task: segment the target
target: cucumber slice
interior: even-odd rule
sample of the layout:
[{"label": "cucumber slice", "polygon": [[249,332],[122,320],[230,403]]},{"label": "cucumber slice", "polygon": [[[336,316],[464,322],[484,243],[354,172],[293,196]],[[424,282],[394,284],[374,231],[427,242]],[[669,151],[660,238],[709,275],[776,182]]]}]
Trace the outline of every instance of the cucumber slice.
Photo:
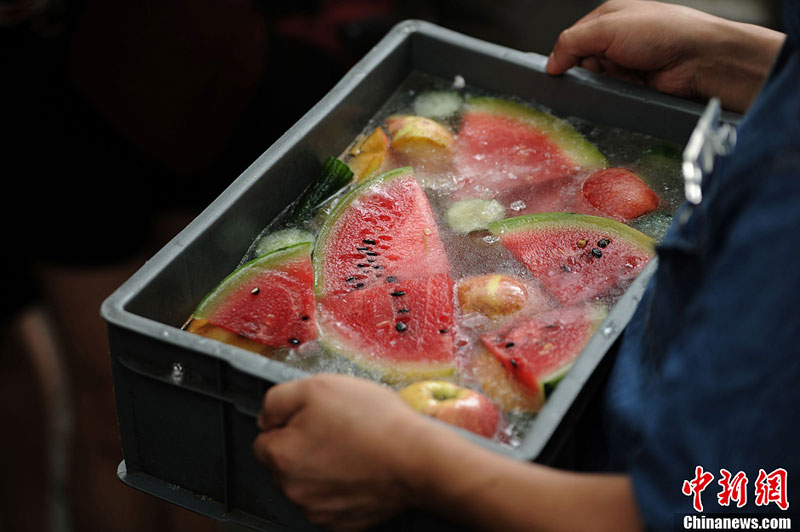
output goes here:
[{"label": "cucumber slice", "polygon": [[501,220],[505,217],[505,209],[501,203],[496,200],[472,199],[468,199],[453,203],[447,210],[445,214],[445,219],[448,225],[454,232],[465,234],[474,231],[488,229],[489,223]]},{"label": "cucumber slice", "polygon": [[311,218],[317,209],[329,198],[352,181],[354,175],[352,170],[343,162],[334,157],[329,157],[324,164],[320,175],[303,193],[288,215],[285,225],[292,226],[299,226]]},{"label": "cucumber slice", "polygon": [[418,95],[413,102],[413,106],[414,114],[438,120],[442,120],[450,117],[456,114],[460,109],[464,100],[456,91],[429,91]]}]

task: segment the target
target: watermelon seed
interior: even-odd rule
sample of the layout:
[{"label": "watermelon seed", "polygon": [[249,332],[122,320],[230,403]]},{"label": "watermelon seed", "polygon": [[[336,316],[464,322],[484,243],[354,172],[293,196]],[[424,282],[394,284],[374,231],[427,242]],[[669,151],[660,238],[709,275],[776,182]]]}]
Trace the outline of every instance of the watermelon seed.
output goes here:
[{"label": "watermelon seed", "polygon": [[393,276],[387,276],[386,281],[388,283],[392,283],[396,281],[396,278]]},{"label": "watermelon seed", "polygon": [[301,316],[301,320],[303,321],[307,321],[311,318],[310,317],[306,315],[302,315],[304,316]]},{"label": "watermelon seed", "polygon": [[596,247],[591,249],[591,255],[595,257],[596,258],[601,258],[602,256],[602,251]]},{"label": "watermelon seed", "polygon": [[577,241],[577,244],[578,248],[583,248],[587,245],[588,241],[585,239],[581,239]]},{"label": "watermelon seed", "polygon": [[405,295],[406,293],[405,291],[399,290],[391,293],[390,295],[394,297],[400,297]]},{"label": "watermelon seed", "polygon": [[440,328],[439,333],[444,334],[448,332],[448,330],[446,329],[441,329]]},{"label": "watermelon seed", "polygon": [[407,328],[406,324],[403,322],[397,322],[396,326],[396,330],[399,332],[404,332]]},{"label": "watermelon seed", "polygon": [[356,264],[356,267],[360,268],[364,268],[369,266],[368,264],[358,263],[360,264]]},{"label": "watermelon seed", "polygon": [[373,268],[376,269],[383,269],[383,266],[379,265],[373,265]]},{"label": "watermelon seed", "polygon": [[345,279],[346,282],[351,282],[356,280],[356,278],[355,276],[351,276]]},{"label": "watermelon seed", "polygon": [[373,263],[377,260],[373,258],[369,258],[368,257],[367,262],[372,263]]},{"label": "watermelon seed", "polygon": [[509,361],[511,365],[514,369],[517,369],[518,367],[517,362],[515,359],[511,358]]},{"label": "watermelon seed", "polygon": [[368,256],[376,256],[380,255],[376,252],[369,251],[365,253]]},{"label": "watermelon seed", "polygon": [[509,342],[505,344],[505,348],[509,348],[514,347],[515,343],[513,342]]},{"label": "watermelon seed", "polygon": [[610,239],[605,238],[598,241],[597,244],[598,247],[603,248],[607,247],[610,243]]},{"label": "watermelon seed", "polygon": [[290,344],[294,345],[298,345],[300,344],[300,340],[296,338],[290,338],[289,341]]},{"label": "watermelon seed", "polygon": [[376,245],[377,243],[376,241],[369,239],[364,239],[362,242],[365,244],[372,245]]},{"label": "watermelon seed", "polygon": [[562,269],[566,272],[571,272],[571,268],[567,265],[562,265]]},{"label": "watermelon seed", "polygon": [[397,311],[398,314],[406,313],[410,312],[409,309],[405,308],[402,308]]},{"label": "watermelon seed", "polygon": [[258,287],[256,287],[251,290],[251,294],[256,295],[260,292],[260,288]]},{"label": "watermelon seed", "polygon": [[359,251],[369,251],[372,249],[369,247],[357,247],[356,249]]},{"label": "watermelon seed", "polygon": [[357,289],[363,288],[366,285],[363,283],[357,283],[353,286]]}]

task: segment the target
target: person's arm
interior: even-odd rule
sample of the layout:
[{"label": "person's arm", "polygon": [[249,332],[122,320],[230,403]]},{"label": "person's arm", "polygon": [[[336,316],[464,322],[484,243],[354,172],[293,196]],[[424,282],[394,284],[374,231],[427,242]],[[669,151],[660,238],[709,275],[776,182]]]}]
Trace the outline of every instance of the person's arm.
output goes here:
[{"label": "person's arm", "polygon": [[575,65],[650,86],[663,92],[686,98],[720,98],[724,107],[734,111],[745,112],[757,94],[785,38],[784,34],[764,27],[731,21],[683,6],[643,0],[609,0],[560,34],[547,64],[548,74],[559,75]]},{"label": "person's arm", "polygon": [[476,529],[495,530],[637,530],[641,528],[629,478],[623,475],[570,473],[515,460],[472,443],[444,425],[438,424],[413,411],[394,392],[373,382],[343,376],[325,375],[275,386],[268,392],[259,424],[263,431],[254,442],[254,455],[271,469],[287,496],[303,508],[312,522],[333,529],[360,529],[386,519],[407,508],[427,509]]}]

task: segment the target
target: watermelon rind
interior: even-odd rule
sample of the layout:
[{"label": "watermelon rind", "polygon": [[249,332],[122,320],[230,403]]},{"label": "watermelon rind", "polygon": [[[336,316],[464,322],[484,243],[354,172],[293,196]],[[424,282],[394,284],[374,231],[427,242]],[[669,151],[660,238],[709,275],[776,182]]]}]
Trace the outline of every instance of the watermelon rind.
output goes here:
[{"label": "watermelon rind", "polygon": [[375,187],[394,179],[413,174],[413,167],[407,166],[391,170],[365,181],[354,188],[339,200],[325,220],[320,229],[317,236],[317,242],[315,248],[317,252],[313,254],[312,260],[315,280],[314,287],[316,298],[325,297],[324,284],[325,267],[324,262],[324,252],[328,240],[340,215],[346,211],[353,202]]},{"label": "watermelon rind", "polygon": [[353,350],[348,340],[340,337],[322,324],[320,324],[322,333],[316,342],[330,355],[341,357],[362,370],[368,372],[386,384],[395,385],[429,379],[446,379],[456,376],[456,368],[453,362],[429,363],[431,362],[412,363],[408,362],[404,363],[380,364],[371,360],[367,353],[358,352]]},{"label": "watermelon rind", "polygon": [[558,212],[554,213],[538,213],[509,218],[489,224],[489,229],[494,235],[499,236],[510,233],[548,227],[579,227],[589,229],[594,228],[608,233],[629,242],[651,254],[655,253],[655,240],[641,232],[629,226],[611,219],[592,215]]},{"label": "watermelon rind", "polygon": [[[580,353],[575,359],[547,375],[541,377],[539,380],[540,387],[545,399],[549,397],[574,365],[580,355]],[[592,304],[587,307],[587,318],[592,324],[593,330],[587,337],[587,342],[593,335],[603,321],[608,315],[608,311],[607,307],[601,304]]]},{"label": "watermelon rind", "polygon": [[282,265],[293,260],[311,254],[312,243],[304,242],[279,249],[261,256],[246,263],[224,278],[221,283],[204,297],[194,311],[193,318],[205,319],[219,301],[223,300],[238,286],[242,283],[266,270],[276,269]]},{"label": "watermelon rind", "polygon": [[594,169],[605,168],[608,164],[606,157],[590,142],[569,123],[553,115],[524,104],[505,99],[490,97],[468,97],[465,103],[465,112],[478,111],[499,115],[528,124],[543,133],[572,159],[586,169]]},{"label": "watermelon rind", "polygon": [[256,257],[260,257],[278,250],[303,243],[307,243],[313,246],[315,239],[314,235],[309,231],[302,229],[291,227],[270,233],[259,239],[255,245],[255,253]]}]

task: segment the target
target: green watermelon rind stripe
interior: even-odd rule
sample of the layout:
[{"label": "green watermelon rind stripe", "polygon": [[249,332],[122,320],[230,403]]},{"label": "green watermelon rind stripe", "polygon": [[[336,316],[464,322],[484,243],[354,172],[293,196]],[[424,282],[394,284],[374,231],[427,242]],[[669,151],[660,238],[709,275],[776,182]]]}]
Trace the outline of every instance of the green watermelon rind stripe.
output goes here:
[{"label": "green watermelon rind stripe", "polygon": [[[560,381],[564,378],[580,357],[580,352],[577,357],[568,363],[543,376],[537,380],[544,395],[545,399],[553,392]],[[592,337],[608,314],[608,310],[606,306],[601,304],[589,304],[587,311],[587,316],[592,324],[592,330],[586,335],[586,342],[581,349],[581,353],[588,343],[590,338]]]},{"label": "green watermelon rind stripe", "polygon": [[611,219],[590,215],[559,212],[541,213],[509,218],[495,222],[489,223],[489,230],[496,236],[502,236],[508,234],[544,228],[562,228],[566,226],[579,228],[587,230],[591,229],[610,233],[623,240],[630,243],[651,254],[655,254],[655,240],[641,232],[629,226]]},{"label": "green watermelon rind stripe", "polygon": [[571,158],[584,167],[590,169],[604,168],[608,166],[608,161],[604,155],[569,123],[553,115],[521,103],[503,99],[490,97],[471,97],[466,100],[467,109],[477,110],[507,117],[531,125],[545,134],[554,142]]},{"label": "green watermelon rind stripe", "polygon": [[310,255],[312,247],[312,243],[304,242],[275,250],[250,261],[238,268],[227,276],[211,291],[203,298],[194,311],[194,317],[204,319],[214,308],[216,304],[227,296],[241,283],[267,270],[276,269],[280,266],[298,258]]},{"label": "green watermelon rind stripe", "polygon": [[384,364],[371,358],[368,353],[359,349],[354,349],[347,347],[350,343],[329,327],[322,320],[317,323],[321,333],[317,340],[320,346],[329,354],[343,357],[362,370],[379,375],[382,381],[392,384],[424,379],[444,378],[453,377],[456,373],[455,361],[424,361],[403,363],[395,361],[388,361]]},{"label": "green watermelon rind stripe", "polygon": [[352,202],[377,185],[384,183],[396,178],[408,175],[413,175],[413,167],[407,166],[394,169],[367,180],[360,184],[348,193],[338,202],[325,220],[318,233],[316,246],[313,255],[313,265],[315,281],[314,290],[317,298],[325,297],[324,286],[324,255],[326,244],[332,230],[342,213],[346,211]]}]

